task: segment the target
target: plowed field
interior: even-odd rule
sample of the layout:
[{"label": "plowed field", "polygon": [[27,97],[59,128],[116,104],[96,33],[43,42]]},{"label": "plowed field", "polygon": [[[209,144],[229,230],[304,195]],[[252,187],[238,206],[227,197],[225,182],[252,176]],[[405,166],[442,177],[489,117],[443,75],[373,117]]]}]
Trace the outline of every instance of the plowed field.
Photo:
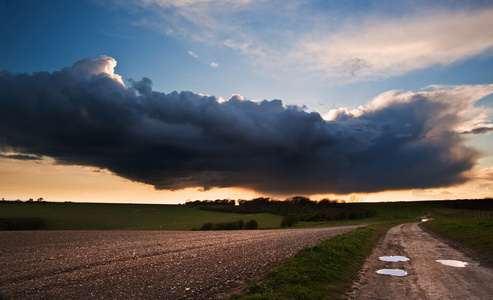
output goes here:
[{"label": "plowed field", "polygon": [[247,279],[260,276],[281,263],[301,249],[357,227],[357,226],[285,230],[225,231],[203,232],[137,231],[48,231],[0,232],[0,299],[217,299],[245,287]]}]

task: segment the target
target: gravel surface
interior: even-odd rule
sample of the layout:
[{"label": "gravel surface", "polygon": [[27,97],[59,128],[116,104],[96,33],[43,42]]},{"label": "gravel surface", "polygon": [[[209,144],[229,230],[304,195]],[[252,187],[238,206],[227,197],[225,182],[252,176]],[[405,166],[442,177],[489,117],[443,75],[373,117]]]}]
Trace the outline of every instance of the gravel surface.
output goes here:
[{"label": "gravel surface", "polygon": [[[416,223],[408,223],[391,228],[384,238],[379,243],[365,264],[359,282],[354,285],[354,290],[351,295],[352,299],[473,299],[483,299],[488,300],[493,299],[493,269],[481,265],[477,259],[451,247],[440,238],[425,231]],[[375,272],[380,269],[396,269],[406,271],[407,275],[402,277],[386,275],[380,275]],[[455,267],[441,264],[435,260],[455,260],[468,263],[465,267]],[[410,259],[404,262],[388,262],[380,260],[381,256],[403,256]]]},{"label": "gravel surface", "polygon": [[357,226],[283,230],[226,231],[200,232],[140,231],[34,231],[0,232],[0,299],[218,299],[245,287],[247,279],[261,276],[304,247],[318,243],[335,235],[349,231]]}]

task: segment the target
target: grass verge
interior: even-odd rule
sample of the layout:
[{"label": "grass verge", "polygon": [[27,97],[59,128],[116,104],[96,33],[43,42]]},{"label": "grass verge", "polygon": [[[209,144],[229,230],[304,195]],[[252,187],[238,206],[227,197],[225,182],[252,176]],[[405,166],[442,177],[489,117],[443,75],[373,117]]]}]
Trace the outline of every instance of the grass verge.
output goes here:
[{"label": "grass verge", "polygon": [[469,247],[480,255],[482,260],[492,265],[493,265],[493,221],[467,218],[451,218],[436,216],[434,216],[434,220],[425,222],[420,225],[444,237],[461,243]]},{"label": "grass verge", "polygon": [[253,282],[242,294],[233,295],[228,299],[344,299],[345,295],[351,288],[353,281],[358,278],[358,273],[362,267],[366,257],[370,255],[374,247],[387,230],[397,223],[377,224],[358,228],[347,233],[336,236],[317,245],[303,249],[272,272],[262,281]]}]

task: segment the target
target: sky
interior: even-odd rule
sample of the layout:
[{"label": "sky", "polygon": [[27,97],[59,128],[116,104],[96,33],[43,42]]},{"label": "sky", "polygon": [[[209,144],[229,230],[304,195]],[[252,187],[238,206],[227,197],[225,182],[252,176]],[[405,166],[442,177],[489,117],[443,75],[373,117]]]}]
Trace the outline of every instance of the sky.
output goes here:
[{"label": "sky", "polygon": [[0,185],[0,197],[11,200],[43,197],[47,201],[150,203],[178,203],[199,199],[248,199],[265,196],[281,199],[297,194],[315,198],[347,199],[354,194],[366,201],[404,201],[493,197],[493,30],[493,3],[489,1],[406,1],[185,0],[61,1],[0,0]]}]

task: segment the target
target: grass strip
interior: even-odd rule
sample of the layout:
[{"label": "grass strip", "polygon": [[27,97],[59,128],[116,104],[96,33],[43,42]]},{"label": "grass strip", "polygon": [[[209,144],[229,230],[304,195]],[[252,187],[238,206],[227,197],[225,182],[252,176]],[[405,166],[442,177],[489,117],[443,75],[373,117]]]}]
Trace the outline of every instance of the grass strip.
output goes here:
[{"label": "grass strip", "polygon": [[437,216],[433,216],[433,220],[426,222],[419,225],[431,230],[439,235],[452,240],[457,241],[467,246],[479,254],[482,260],[492,265],[493,265],[493,221],[481,219],[463,218],[450,218]]},{"label": "grass strip", "polygon": [[269,274],[265,280],[252,283],[242,294],[233,295],[228,299],[344,299],[346,294],[351,288],[353,281],[357,280],[358,274],[362,267],[366,257],[370,255],[374,247],[378,241],[390,227],[396,225],[396,222],[361,227],[344,234],[338,235],[317,245],[303,249]]}]

